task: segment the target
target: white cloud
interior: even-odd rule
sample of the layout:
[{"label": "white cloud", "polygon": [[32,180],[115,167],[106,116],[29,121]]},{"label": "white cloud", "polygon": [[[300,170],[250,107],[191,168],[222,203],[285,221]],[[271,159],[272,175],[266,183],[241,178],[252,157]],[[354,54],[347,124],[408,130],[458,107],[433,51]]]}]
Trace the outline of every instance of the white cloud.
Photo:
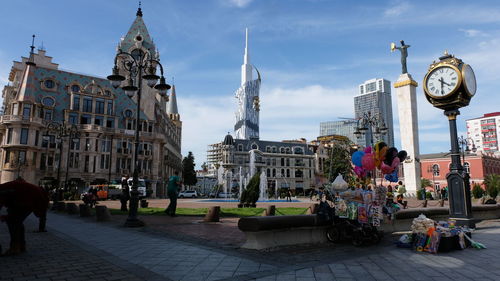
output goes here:
[{"label": "white cloud", "polygon": [[232,5],[230,6],[235,6],[241,8],[243,8],[250,4],[253,0],[228,0],[228,4]]},{"label": "white cloud", "polygon": [[398,16],[404,13],[409,10],[412,6],[407,2],[400,2],[385,10],[384,13],[385,16]]},{"label": "white cloud", "polygon": [[488,36],[488,34],[482,31],[475,29],[459,29],[459,31],[464,32],[467,37],[484,37]]}]

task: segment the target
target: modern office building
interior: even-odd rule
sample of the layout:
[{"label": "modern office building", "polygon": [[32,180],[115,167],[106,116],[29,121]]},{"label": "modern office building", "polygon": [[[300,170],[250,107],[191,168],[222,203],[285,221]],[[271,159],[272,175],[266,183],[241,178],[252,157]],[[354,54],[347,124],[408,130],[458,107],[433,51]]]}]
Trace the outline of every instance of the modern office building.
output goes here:
[{"label": "modern office building", "polygon": [[[388,144],[388,146],[394,146],[394,140],[393,117],[392,109],[391,86],[390,81],[378,78],[365,81],[363,84],[359,85],[359,94],[354,97],[355,115],[355,119],[360,119],[367,115],[378,118],[384,123],[387,128],[387,133],[379,138],[375,135],[373,142],[377,142],[378,140],[382,140]],[[358,143],[362,144],[366,144],[366,137],[370,134],[362,135]]]},{"label": "modern office building", "polygon": [[[0,120],[0,170],[2,183],[13,180],[20,175],[29,182],[47,186],[63,186],[80,190],[92,183],[105,183],[110,181],[132,176],[134,165],[134,138],[136,125],[140,132],[140,142],[138,155],[139,177],[145,179],[149,189],[157,196],[162,196],[165,192],[168,177],[176,170],[181,170],[181,135],[182,125],[177,107],[175,88],[173,88],[170,97],[161,95],[143,81],[141,99],[141,111],[137,113],[137,104],[135,98],[129,98],[121,88],[114,89],[107,79],[99,77],[61,70],[42,49],[35,53],[33,45],[29,58],[22,57],[21,62],[14,61],[9,77],[9,82],[2,91],[3,103],[3,113]],[[159,54],[149,34],[142,17],[142,12],[139,7],[134,21],[128,32],[119,42],[118,48],[133,54],[141,51],[159,60]],[[66,131],[50,129],[56,124],[74,128],[79,133],[70,138]],[[136,114],[140,114],[140,123],[136,124]],[[110,71],[113,64],[113,58],[109,59]],[[123,64],[118,65],[123,73]]]},{"label": "modern office building", "polygon": [[358,140],[354,133],[358,124],[358,122],[353,118],[352,120],[348,119],[349,120],[329,121],[320,123],[320,137],[324,136],[328,136],[335,135],[347,137],[352,143],[358,144]]},{"label": "modern office building", "polygon": [[492,153],[500,156],[500,152],[498,136],[500,132],[500,112],[491,113],[485,114],[481,117],[470,119],[466,121],[467,131],[467,137],[473,140],[475,146],[477,150],[486,153]]}]

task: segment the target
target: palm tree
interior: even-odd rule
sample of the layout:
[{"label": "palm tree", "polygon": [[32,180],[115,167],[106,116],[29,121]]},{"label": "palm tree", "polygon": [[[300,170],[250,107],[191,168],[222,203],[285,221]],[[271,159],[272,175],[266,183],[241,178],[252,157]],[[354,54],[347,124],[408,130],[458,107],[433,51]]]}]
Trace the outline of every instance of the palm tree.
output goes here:
[{"label": "palm tree", "polygon": [[498,174],[490,174],[485,177],[484,183],[486,186],[486,190],[489,196],[493,199],[494,199],[494,201],[497,196],[500,189],[500,175]]}]

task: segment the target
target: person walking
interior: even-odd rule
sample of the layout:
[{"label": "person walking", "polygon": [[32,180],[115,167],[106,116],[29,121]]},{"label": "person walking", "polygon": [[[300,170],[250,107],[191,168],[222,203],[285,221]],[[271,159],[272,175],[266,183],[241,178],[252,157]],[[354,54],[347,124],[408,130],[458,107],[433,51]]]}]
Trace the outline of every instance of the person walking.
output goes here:
[{"label": "person walking", "polygon": [[172,175],[169,179],[167,190],[167,194],[170,200],[170,203],[165,211],[167,214],[173,217],[176,216],[177,199],[178,193],[179,190],[182,183],[182,182],[179,176],[179,172],[175,171],[173,177]]},{"label": "person walking", "polygon": [[128,211],[127,207],[127,203],[130,199],[130,190],[128,185],[128,181],[126,177],[123,177],[122,180],[121,184],[122,188],[122,193],[120,197],[121,207],[121,211]]},{"label": "person walking", "polygon": [[286,195],[287,202],[291,202],[292,201],[291,199],[292,193],[291,195],[291,191],[292,190],[288,189]]},{"label": "person walking", "polygon": [[7,209],[7,216],[2,216],[1,220],[6,222],[9,230],[10,238],[10,247],[3,255],[15,255],[26,251],[25,232],[24,225],[23,223],[27,216],[33,212],[39,219],[39,231],[44,232],[45,230],[46,216],[49,200],[48,194],[40,187],[29,183],[20,178],[0,185],[0,210],[4,205]]}]

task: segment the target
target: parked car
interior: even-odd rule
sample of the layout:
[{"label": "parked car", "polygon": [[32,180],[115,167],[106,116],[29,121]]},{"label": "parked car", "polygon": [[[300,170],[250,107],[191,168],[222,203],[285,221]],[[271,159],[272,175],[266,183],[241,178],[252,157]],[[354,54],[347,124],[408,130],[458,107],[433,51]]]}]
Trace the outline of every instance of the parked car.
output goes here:
[{"label": "parked car", "polygon": [[194,198],[198,197],[198,195],[196,191],[192,190],[186,190],[181,192],[180,192],[178,196],[180,198]]},{"label": "parked car", "polygon": [[234,193],[230,192],[220,192],[218,195],[219,198],[232,198],[234,197]]}]

